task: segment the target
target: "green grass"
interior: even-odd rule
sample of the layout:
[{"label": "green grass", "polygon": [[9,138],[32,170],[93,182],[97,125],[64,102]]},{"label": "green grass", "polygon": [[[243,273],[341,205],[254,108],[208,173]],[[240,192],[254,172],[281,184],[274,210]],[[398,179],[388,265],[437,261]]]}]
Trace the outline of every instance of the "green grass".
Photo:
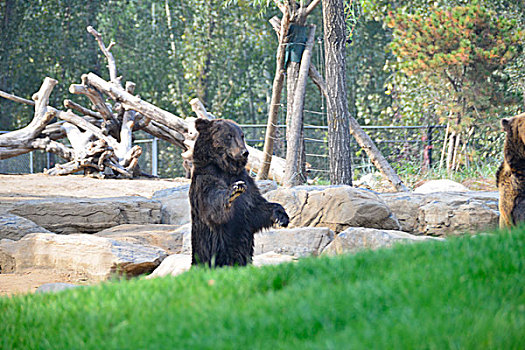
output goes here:
[{"label": "green grass", "polygon": [[0,298],[0,349],[228,349],[520,349],[525,348],[525,230],[517,230],[511,234],[500,233],[493,235],[451,239],[445,242],[429,242],[332,258],[305,259],[296,263],[260,268],[231,268],[216,270],[193,270],[181,276],[150,280],[138,279],[75,289],[54,294],[17,296]]}]

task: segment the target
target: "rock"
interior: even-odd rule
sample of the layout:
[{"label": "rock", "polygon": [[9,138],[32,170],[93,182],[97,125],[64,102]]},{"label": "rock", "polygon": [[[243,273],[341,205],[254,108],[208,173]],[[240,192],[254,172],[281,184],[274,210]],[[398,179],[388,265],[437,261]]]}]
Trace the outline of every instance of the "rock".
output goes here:
[{"label": "rock", "polygon": [[466,192],[470,190],[463,185],[457,182],[451,180],[445,179],[439,179],[437,180],[433,180],[425,182],[424,184],[414,189],[413,193],[421,193],[446,192]]},{"label": "rock", "polygon": [[[15,272],[16,267],[16,263],[14,257],[9,254],[1,250],[1,243],[0,245],[0,274],[8,273],[12,273]],[[8,244],[9,240],[2,240],[2,244]],[[13,242],[15,241],[10,241]]]},{"label": "rock", "polygon": [[17,241],[9,242],[2,241],[0,245],[0,251],[14,259],[16,272],[22,271],[26,268],[48,268],[61,271],[84,275],[92,282],[102,281],[116,275],[130,277],[135,276],[153,271],[167,255],[163,250],[157,247],[134,244],[86,234],[58,235],[60,234],[32,233]]},{"label": "rock", "polygon": [[498,192],[484,192],[471,191],[467,192],[440,192],[427,194],[409,193],[395,193],[381,194],[381,198],[387,203],[399,220],[403,231],[418,234],[440,236],[485,230],[491,230],[497,227],[499,218],[498,205],[499,196]]},{"label": "rock", "polygon": [[347,229],[336,236],[332,243],[331,243],[324,249],[323,254],[333,255],[347,253],[353,253],[367,249],[377,249],[385,247],[390,247],[396,243],[409,243],[438,238],[417,236],[409,234],[405,232],[392,230],[382,230],[367,228],[356,228],[352,227]]},{"label": "rock", "polygon": [[438,199],[431,200],[427,198],[419,209],[417,232],[426,235],[442,236],[451,235],[457,235],[472,232],[476,232],[484,230],[492,230],[498,227],[499,217],[499,212],[493,209],[485,203],[467,196],[461,197],[456,195],[450,194],[443,195]]},{"label": "rock", "polygon": [[191,239],[191,223],[188,223],[188,224],[181,226],[177,229],[177,233],[181,235],[183,240],[181,253],[184,254],[191,254],[192,250]]},{"label": "rock", "polygon": [[[176,276],[188,271],[191,267],[191,255],[187,254],[173,254],[164,259],[162,263],[154,270],[152,274],[148,275],[145,279],[149,279],[157,277],[170,276]],[[278,254],[274,252],[268,252],[264,254],[254,256],[253,261],[253,265],[256,266],[273,265],[296,260],[293,256]]]},{"label": "rock", "polygon": [[288,255],[279,254],[275,252],[271,251],[263,254],[253,256],[253,265],[256,266],[275,265],[287,262],[295,261],[296,259],[294,256]]},{"label": "rock", "polygon": [[371,173],[364,175],[356,181],[352,183],[354,187],[360,187],[374,190],[382,186],[382,177],[381,173],[377,172],[373,173]]},{"label": "rock", "polygon": [[146,278],[148,279],[156,277],[161,277],[170,275],[175,276],[187,271],[191,268],[191,255],[185,254],[173,254],[164,259],[160,265],[149,275]]},{"label": "rock", "polygon": [[183,225],[191,222],[191,212],[188,194],[190,184],[158,191],[154,193],[152,199],[159,201],[162,205],[161,214],[161,223],[166,224],[179,225]]},{"label": "rock", "polygon": [[144,225],[124,224],[101,231],[95,234],[97,236],[109,238],[114,240],[136,244],[149,245],[158,247],[164,250],[169,254],[181,253],[182,249],[183,241],[182,233],[177,230],[181,227],[176,225],[154,224]]},{"label": "rock", "polygon": [[350,186],[298,186],[290,189],[281,188],[267,193],[265,197],[270,201],[282,204],[291,218],[290,227],[327,227],[338,233],[349,227],[366,227],[384,229],[400,229],[400,224],[388,206],[378,195],[371,191],[354,188]]},{"label": "rock", "polygon": [[319,255],[324,248],[333,240],[334,234],[332,230],[322,227],[306,227],[304,228],[280,229],[263,231],[255,234],[254,255],[258,255],[270,252],[298,257],[313,255]]},{"label": "rock", "polygon": [[419,223],[418,221],[419,209],[425,199],[425,195],[405,192],[399,192],[397,193],[385,193],[380,195],[392,211],[398,220],[401,226],[401,230],[407,232],[417,234]]},{"label": "rock", "polygon": [[43,285],[42,285],[36,289],[35,293],[42,293],[57,292],[65,290],[74,288],[79,287],[78,285],[67,283],[62,283],[58,282],[60,283],[47,283]]},{"label": "rock", "polygon": [[7,239],[18,240],[28,234],[33,233],[51,233],[51,232],[40,226],[36,224],[32,221],[22,217],[13,214],[5,213],[0,213],[0,239]]},{"label": "rock", "polygon": [[14,214],[28,219],[52,232],[65,234],[74,233],[94,233],[104,229],[123,224],[153,224],[160,223],[161,206],[160,202],[140,197],[117,197],[113,198],[50,198],[39,200],[18,201],[9,211]]},{"label": "rock", "polygon": [[277,189],[278,187],[276,182],[272,180],[260,180],[255,182],[261,194],[265,194],[266,193]]}]

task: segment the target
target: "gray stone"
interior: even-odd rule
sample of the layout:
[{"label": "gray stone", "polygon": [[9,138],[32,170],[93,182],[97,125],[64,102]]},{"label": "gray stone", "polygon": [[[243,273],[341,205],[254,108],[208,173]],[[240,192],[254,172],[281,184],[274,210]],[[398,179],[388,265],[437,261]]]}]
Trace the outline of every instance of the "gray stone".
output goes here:
[{"label": "gray stone", "polygon": [[324,248],[333,240],[334,236],[333,231],[327,228],[319,227],[306,227],[304,228],[280,229],[265,230],[256,234],[255,233],[254,255],[258,255],[270,252],[298,257],[313,255],[319,255]]},{"label": "gray stone", "polygon": [[290,255],[280,254],[275,252],[271,251],[263,254],[253,256],[253,265],[256,266],[277,265],[283,263],[295,261],[297,260],[296,257]]},{"label": "gray stone", "polygon": [[190,185],[183,185],[172,188],[161,190],[154,193],[152,199],[159,201],[162,205],[161,214],[161,224],[183,225],[189,223],[191,220],[191,213],[188,193]]},{"label": "gray stone", "polygon": [[491,208],[485,203],[466,196],[462,198],[452,197],[449,193],[447,196],[443,196],[439,199],[432,200],[426,199],[424,203],[419,209],[418,221],[419,225],[416,232],[426,235],[443,236],[477,232],[483,230],[492,230],[498,227],[499,216],[499,212]]},{"label": "gray stone", "polygon": [[192,250],[191,239],[191,223],[187,223],[189,224],[184,225],[179,228],[178,228],[176,232],[181,235],[183,240],[181,253],[184,254],[191,254]]},{"label": "gray stone", "polygon": [[109,238],[114,240],[137,244],[156,246],[164,250],[169,254],[179,253],[182,251],[183,239],[182,233],[178,229],[181,227],[176,225],[154,224],[144,225],[124,224],[101,231],[95,234],[97,236]]},{"label": "gray stone", "polygon": [[[191,255],[187,254],[173,254],[164,259],[162,263],[149,275],[145,279],[149,279],[157,277],[172,276],[176,276],[188,271],[191,267]],[[268,253],[254,256],[253,261],[253,265],[258,267],[268,265],[273,265],[296,260],[296,258],[292,256],[280,254],[273,252],[266,252]]]},{"label": "gray stone", "polygon": [[23,237],[28,234],[40,232],[41,233],[51,233],[51,232],[40,226],[36,224],[32,221],[17,215],[6,213],[0,213],[0,239],[8,239],[17,240]]},{"label": "gray stone", "polygon": [[[0,274],[5,273],[11,273],[15,272],[16,267],[16,263],[14,257],[9,254],[5,252],[1,249],[1,243],[0,245]],[[9,242],[13,242],[15,241],[2,240],[2,244],[6,244]]]},{"label": "gray stone", "polygon": [[431,180],[426,182],[422,185],[414,189],[413,193],[420,193],[425,194],[437,192],[466,192],[470,190],[467,187],[457,182],[451,180],[445,179],[439,179],[437,180]]},{"label": "gray stone", "polygon": [[191,255],[185,254],[174,254],[165,258],[162,262],[151,274],[146,277],[148,279],[157,277],[170,276],[176,276],[183,273],[187,271],[191,268]]},{"label": "gray stone", "polygon": [[366,227],[384,229],[400,229],[400,225],[397,219],[385,202],[374,192],[367,190],[354,188],[350,186],[298,186],[290,189],[280,188],[275,191],[268,192],[265,197],[270,201],[282,204],[291,218],[290,227],[327,227],[338,233],[349,227]]},{"label": "gray stone", "polygon": [[346,253],[353,253],[367,249],[377,249],[391,246],[397,243],[409,243],[430,240],[435,240],[438,238],[411,235],[411,234],[405,232],[392,230],[382,230],[367,228],[356,228],[349,228],[337,235],[333,241],[324,249],[323,254],[334,255]]},{"label": "gray stone", "polygon": [[63,283],[59,282],[57,283],[47,283],[38,287],[35,292],[36,293],[42,293],[57,292],[65,290],[75,288],[80,286],[68,283]]},{"label": "gray stone", "polygon": [[395,215],[397,218],[401,226],[401,230],[407,232],[416,233],[419,225],[418,221],[419,209],[425,199],[425,195],[406,192],[399,192],[397,193],[385,193],[380,195]]},{"label": "gray stone", "polygon": [[498,192],[468,191],[470,192],[439,192],[426,194],[408,193],[396,193],[380,194],[398,218],[403,231],[418,234],[440,236],[455,235],[484,230],[491,230],[497,227],[499,218],[498,205],[499,196]]},{"label": "gray stone", "polygon": [[5,240],[0,243],[0,251],[14,259],[15,265],[14,272],[20,272],[27,268],[45,268],[85,275],[91,281],[102,281],[114,276],[135,276],[153,271],[167,255],[164,250],[157,247],[133,244],[87,234],[76,234],[66,235],[39,233],[32,233],[17,241],[10,242]]},{"label": "gray stone", "polygon": [[266,193],[277,189],[278,187],[276,182],[272,180],[259,180],[261,181],[256,181],[256,184],[261,194],[265,194]]},{"label": "gray stone", "polygon": [[160,223],[161,206],[160,202],[140,197],[116,197],[114,198],[56,198],[22,201],[18,202],[10,209],[10,213],[26,218],[50,231],[57,233],[94,233],[104,229],[123,224],[151,224]]}]

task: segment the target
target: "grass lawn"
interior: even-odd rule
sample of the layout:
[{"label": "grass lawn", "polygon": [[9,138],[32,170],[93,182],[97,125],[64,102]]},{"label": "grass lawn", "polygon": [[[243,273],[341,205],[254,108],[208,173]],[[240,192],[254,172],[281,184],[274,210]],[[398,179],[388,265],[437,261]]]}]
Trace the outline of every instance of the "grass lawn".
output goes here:
[{"label": "grass lawn", "polygon": [[445,242],[428,242],[332,258],[311,258],[288,264],[261,268],[228,268],[217,270],[193,270],[180,276],[150,280],[140,279],[109,283],[51,294],[28,295],[0,298],[0,349],[268,349],[525,349],[525,230],[517,230],[512,233],[452,239]]}]

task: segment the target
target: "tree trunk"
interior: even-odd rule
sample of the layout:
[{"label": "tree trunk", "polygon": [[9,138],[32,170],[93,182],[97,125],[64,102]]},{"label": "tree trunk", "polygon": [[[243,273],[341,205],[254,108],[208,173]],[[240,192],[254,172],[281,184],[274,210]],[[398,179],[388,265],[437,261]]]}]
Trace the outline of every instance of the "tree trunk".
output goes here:
[{"label": "tree trunk", "polygon": [[285,11],[281,23],[276,60],[276,70],[272,88],[272,95],[268,113],[268,117],[263,154],[262,164],[257,175],[257,180],[267,179],[271,164],[276,133],[278,117],[278,113],[281,97],[284,79],[285,45],[288,39],[287,35],[290,23],[289,13]]},{"label": "tree trunk", "polygon": [[350,132],[354,137],[359,145],[366,153],[372,162],[397,190],[409,191],[387,161],[382,155],[368,135],[363,130],[354,118],[349,115],[346,91],[345,68],[345,27],[343,0],[324,0],[323,5],[324,39],[325,44],[327,100],[329,157],[330,157],[330,179],[332,184],[352,184],[352,179],[350,155]]},{"label": "tree trunk", "polygon": [[352,185],[352,172],[350,158],[351,151],[350,144],[350,117],[348,111],[348,107],[346,91],[345,62],[345,28],[344,7],[343,0],[325,0],[323,3],[324,42],[325,46],[326,68],[325,74],[327,93],[327,106],[328,140],[330,167],[330,180],[331,184],[341,184]]},{"label": "tree trunk", "polygon": [[315,26],[311,26],[309,32],[307,42],[300,63],[290,62],[288,78],[289,95],[288,98],[287,129],[287,142],[286,165],[284,185],[290,187],[302,184],[306,182],[305,159],[305,152],[303,132],[303,115],[306,86],[315,36]]}]

